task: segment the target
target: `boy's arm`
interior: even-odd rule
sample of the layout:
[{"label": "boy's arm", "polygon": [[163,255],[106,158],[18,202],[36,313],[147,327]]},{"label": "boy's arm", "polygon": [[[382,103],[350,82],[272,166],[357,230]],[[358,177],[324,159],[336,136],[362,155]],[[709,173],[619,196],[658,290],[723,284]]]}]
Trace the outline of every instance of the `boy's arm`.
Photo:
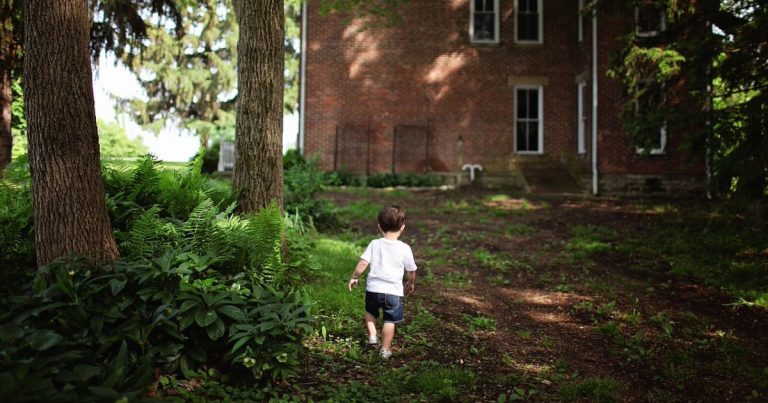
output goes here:
[{"label": "boy's arm", "polygon": [[358,284],[358,280],[363,273],[367,267],[369,263],[362,259],[360,259],[348,283],[348,287],[349,291],[352,291],[352,288]]},{"label": "boy's arm", "polygon": [[415,284],[416,272],[415,270],[413,271],[407,271],[407,278],[408,278],[407,282],[405,286],[405,290],[407,294],[413,293],[415,289]]}]

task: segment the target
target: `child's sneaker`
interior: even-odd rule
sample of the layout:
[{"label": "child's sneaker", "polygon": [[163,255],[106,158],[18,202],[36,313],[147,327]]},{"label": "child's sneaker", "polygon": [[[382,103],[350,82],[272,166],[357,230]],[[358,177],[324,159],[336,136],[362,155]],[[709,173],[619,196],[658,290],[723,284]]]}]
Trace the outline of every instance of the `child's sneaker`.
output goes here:
[{"label": "child's sneaker", "polygon": [[379,343],[377,336],[373,336],[368,338],[368,344],[369,346],[378,345]]},{"label": "child's sneaker", "polygon": [[380,349],[380,357],[385,360],[389,358],[392,354],[391,350],[382,349],[381,351]]}]

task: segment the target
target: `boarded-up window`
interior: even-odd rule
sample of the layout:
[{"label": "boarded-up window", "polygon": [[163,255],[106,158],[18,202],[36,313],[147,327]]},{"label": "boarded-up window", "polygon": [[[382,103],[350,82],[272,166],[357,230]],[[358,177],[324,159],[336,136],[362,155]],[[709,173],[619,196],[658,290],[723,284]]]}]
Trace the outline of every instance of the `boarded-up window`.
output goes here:
[{"label": "boarded-up window", "polygon": [[365,125],[345,124],[337,127],[336,134],[334,161],[334,170],[343,171],[356,174],[369,174],[370,146],[370,130],[369,125]]},{"label": "boarded-up window", "polygon": [[420,173],[429,171],[429,126],[400,125],[395,127],[394,133],[393,156],[393,171],[397,173]]}]

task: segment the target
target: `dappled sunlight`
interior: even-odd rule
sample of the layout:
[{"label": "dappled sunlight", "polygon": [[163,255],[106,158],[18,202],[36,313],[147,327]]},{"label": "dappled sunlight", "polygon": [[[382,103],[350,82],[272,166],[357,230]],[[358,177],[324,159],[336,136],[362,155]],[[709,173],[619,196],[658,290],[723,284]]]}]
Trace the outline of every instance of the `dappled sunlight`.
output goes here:
[{"label": "dappled sunlight", "polygon": [[[348,25],[344,31],[343,36],[345,40],[352,41],[355,45],[345,48],[345,57],[350,61],[348,73],[348,78],[358,78],[363,72],[363,68],[368,64],[373,63],[380,59],[381,53],[378,46],[379,42],[374,36],[371,30],[362,30],[364,22],[362,19],[356,19]],[[376,34],[381,36],[381,31]]]},{"label": "dappled sunlight", "polygon": [[542,364],[521,362],[513,359],[508,363],[511,367],[521,372],[526,373],[533,375],[543,375],[552,372],[552,366],[547,364]]},{"label": "dappled sunlight", "polygon": [[570,305],[577,302],[584,301],[591,301],[593,298],[570,293],[566,293],[556,292],[558,293],[549,292],[538,289],[525,289],[505,288],[498,291],[503,295],[524,303],[547,306],[553,306]]},{"label": "dappled sunlight", "polygon": [[554,312],[548,312],[528,311],[526,313],[529,318],[538,322],[545,323],[551,323],[555,324],[568,323],[572,322],[572,319],[567,315],[562,313]]},{"label": "dappled sunlight", "polygon": [[466,6],[468,2],[467,0],[450,0],[450,5],[451,9],[455,10]]},{"label": "dappled sunlight", "polygon": [[429,68],[423,80],[427,83],[440,86],[432,94],[434,101],[438,101],[447,95],[451,88],[450,81],[451,77],[468,64],[469,58],[466,52],[453,52],[438,56]]},{"label": "dappled sunlight", "polygon": [[467,62],[467,57],[465,54],[458,52],[452,52],[452,53],[439,56],[432,65],[425,78],[425,81],[429,83],[433,83],[445,81],[452,74],[464,66]]},{"label": "dappled sunlight", "polygon": [[531,211],[549,208],[549,204],[545,202],[533,202],[523,198],[515,198],[505,195],[495,195],[486,199],[482,204],[488,207],[505,211]]}]

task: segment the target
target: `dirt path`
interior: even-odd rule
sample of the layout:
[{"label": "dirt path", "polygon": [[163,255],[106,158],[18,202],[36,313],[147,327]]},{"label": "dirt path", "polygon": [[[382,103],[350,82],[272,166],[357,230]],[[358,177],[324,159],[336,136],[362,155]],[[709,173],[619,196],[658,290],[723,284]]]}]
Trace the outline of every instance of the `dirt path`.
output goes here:
[{"label": "dirt path", "polygon": [[[408,299],[406,316],[414,323],[429,313],[439,321],[426,335],[414,336],[403,328],[391,365],[430,360],[445,366],[459,366],[475,373],[478,387],[466,391],[460,400],[495,401],[501,395],[537,400],[708,401],[768,400],[768,316],[764,310],[726,305],[735,299],[717,291],[668,276],[669,262],[636,257],[634,247],[667,216],[662,209],[622,201],[559,197],[510,196],[488,191],[406,192],[360,194],[334,191],[325,196],[341,207],[366,200],[376,204],[396,202],[408,210],[407,230],[402,239],[413,247],[420,268],[416,295]],[[352,221],[351,229],[363,234],[375,233],[370,218]]]}]

